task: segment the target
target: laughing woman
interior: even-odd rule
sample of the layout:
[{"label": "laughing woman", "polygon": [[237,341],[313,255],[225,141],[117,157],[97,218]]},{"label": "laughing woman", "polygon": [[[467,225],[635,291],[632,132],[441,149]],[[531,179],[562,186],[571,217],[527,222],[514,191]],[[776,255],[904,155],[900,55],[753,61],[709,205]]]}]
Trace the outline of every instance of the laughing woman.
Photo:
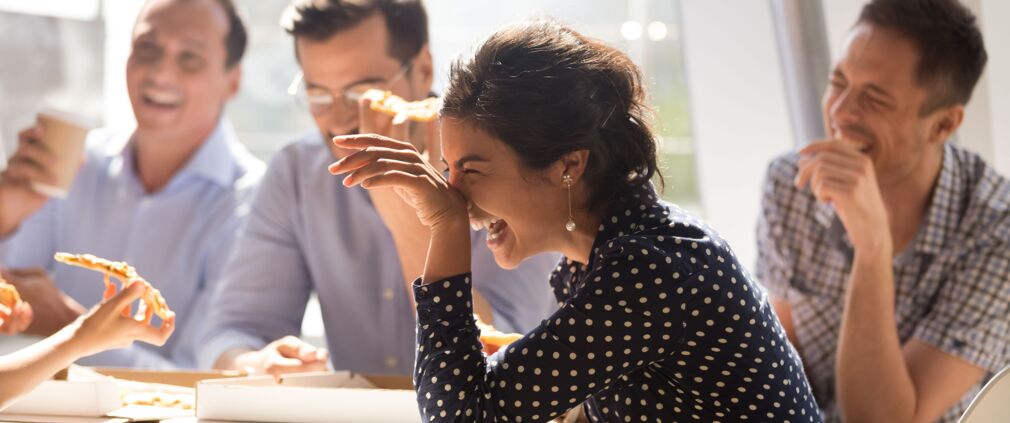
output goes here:
[{"label": "laughing woman", "polygon": [[[448,180],[407,143],[371,135],[335,138],[338,146],[360,150],[330,167],[332,174],[348,174],[343,183],[372,189],[394,187],[432,232],[425,273],[414,286],[418,317],[415,384],[424,421],[546,421],[580,404],[591,421],[821,421],[801,364],[760,287],[749,278],[726,243],[714,231],[676,207],[660,201],[650,181],[656,172],[656,143],[649,127],[639,71],[625,54],[552,21],[532,21],[498,31],[482,44],[471,58],[453,66],[442,110],[442,147],[449,169]],[[555,250],[566,255],[549,280],[562,307],[530,333],[490,359],[482,354],[471,306],[470,223],[489,227],[487,243],[501,266],[508,268],[535,254]]]}]

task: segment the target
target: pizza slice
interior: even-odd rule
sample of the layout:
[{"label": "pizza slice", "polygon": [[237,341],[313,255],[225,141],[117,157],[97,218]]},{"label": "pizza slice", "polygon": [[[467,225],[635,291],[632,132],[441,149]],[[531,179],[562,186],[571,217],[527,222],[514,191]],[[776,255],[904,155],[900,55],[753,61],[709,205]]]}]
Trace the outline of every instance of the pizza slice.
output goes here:
[{"label": "pizza slice", "polygon": [[13,310],[21,301],[20,295],[14,285],[9,284],[0,277],[0,303],[9,310]]},{"label": "pizza slice", "polygon": [[407,119],[419,122],[430,122],[436,120],[441,106],[441,99],[437,97],[431,97],[418,101],[408,101],[387,91],[375,89],[371,89],[362,94],[363,97],[371,100],[370,107],[372,110],[395,116],[402,116]]},{"label": "pizza slice", "polygon": [[[146,324],[151,322],[153,315],[159,316],[165,324],[174,324],[175,314],[168,307],[160,292],[139,276],[133,267],[124,262],[116,262],[100,258],[90,254],[73,254],[58,252],[54,257],[56,261],[66,264],[100,272],[104,275],[105,291],[103,295],[103,300],[107,300],[117,293],[115,285],[111,283],[110,276],[119,279],[123,288],[133,283],[143,283],[146,289],[141,299],[135,319]],[[128,307],[123,313],[125,318],[130,316]]]},{"label": "pizza slice", "polygon": [[499,350],[522,338],[523,334],[511,333],[504,333],[496,329],[492,326],[477,320],[475,315],[476,325],[480,331],[480,340],[484,347],[484,350],[487,355],[493,354]]}]

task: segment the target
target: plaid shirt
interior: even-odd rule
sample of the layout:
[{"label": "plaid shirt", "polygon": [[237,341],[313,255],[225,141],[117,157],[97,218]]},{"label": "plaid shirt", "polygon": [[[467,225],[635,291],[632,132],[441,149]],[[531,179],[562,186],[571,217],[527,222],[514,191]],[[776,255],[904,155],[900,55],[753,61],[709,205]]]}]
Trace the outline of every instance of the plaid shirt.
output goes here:
[{"label": "plaid shirt", "polygon": [[[923,225],[910,245],[894,259],[893,266],[896,295],[896,322],[900,341],[904,343],[913,337],[989,372],[989,376],[1010,362],[1010,181],[999,175],[978,156],[948,143],[945,148],[942,169]],[[787,300],[791,307],[798,344],[816,398],[827,422],[840,420],[835,393],[835,360],[847,283],[854,253],[843,228],[831,207],[817,202],[809,189],[796,189],[792,183],[798,169],[798,156],[794,153],[779,158],[770,165],[763,193],[763,209],[758,228],[758,261],[755,272],[773,297]],[[984,384],[979,383],[938,421],[955,422]]]}]

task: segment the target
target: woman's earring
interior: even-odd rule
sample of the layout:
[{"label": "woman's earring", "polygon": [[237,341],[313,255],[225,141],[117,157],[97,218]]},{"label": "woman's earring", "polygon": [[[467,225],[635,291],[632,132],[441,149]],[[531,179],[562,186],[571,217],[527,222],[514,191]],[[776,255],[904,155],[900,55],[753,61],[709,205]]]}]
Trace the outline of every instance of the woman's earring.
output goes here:
[{"label": "woman's earring", "polygon": [[576,224],[573,218],[572,211],[571,201],[571,197],[572,177],[566,174],[563,177],[563,181],[567,189],[568,199],[568,204],[569,218],[565,225],[565,229],[570,232],[573,232],[576,228]]}]

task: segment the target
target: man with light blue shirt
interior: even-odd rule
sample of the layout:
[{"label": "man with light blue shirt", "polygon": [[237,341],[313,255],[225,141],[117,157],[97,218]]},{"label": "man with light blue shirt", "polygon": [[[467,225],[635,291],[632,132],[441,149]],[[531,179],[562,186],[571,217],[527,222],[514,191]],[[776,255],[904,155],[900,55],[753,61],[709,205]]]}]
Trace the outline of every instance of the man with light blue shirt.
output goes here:
[{"label": "man with light blue shirt", "polygon": [[0,177],[0,229],[6,278],[15,285],[36,310],[30,333],[47,335],[73,321],[88,306],[101,301],[101,275],[81,269],[54,265],[54,252],[89,253],[114,260],[127,261],[160,291],[177,316],[175,335],[160,349],[142,344],[85,358],[83,364],[151,368],[194,367],[197,329],[205,320],[209,293],[228,256],[264,168],[239,142],[223,115],[225,103],[239,90],[239,65],[246,43],[245,29],[230,0],[152,0],[143,6],[133,32],[131,53],[126,66],[127,86],[138,127],[129,134],[91,135],[86,158],[66,199],[49,200],[32,191],[29,182],[51,179],[50,152],[38,142],[43,130],[37,126],[21,132],[19,148]]},{"label": "man with light blue shirt", "polygon": [[[298,1],[291,5],[283,18],[285,29],[294,36],[296,53],[303,73],[291,88],[301,91],[318,128],[280,150],[271,162],[235,251],[217,287],[199,359],[199,365],[272,374],[332,368],[384,374],[410,374],[414,363],[415,327],[409,285],[422,272],[430,232],[420,224],[413,208],[406,206],[395,193],[343,187],[340,180],[329,174],[326,166],[347,153],[330,144],[333,136],[361,132],[378,133],[415,143],[434,162],[439,162],[437,123],[412,125],[372,111],[352,95],[375,87],[408,99],[417,100],[428,96],[434,71],[427,43],[427,18],[421,1]],[[473,238],[474,269],[487,283],[476,286],[475,307],[480,316],[505,332],[530,330],[556,307],[544,282],[558,257],[541,255],[508,272],[497,266],[481,235]],[[329,351],[316,348],[297,338],[308,299],[314,291],[319,298]]]}]

